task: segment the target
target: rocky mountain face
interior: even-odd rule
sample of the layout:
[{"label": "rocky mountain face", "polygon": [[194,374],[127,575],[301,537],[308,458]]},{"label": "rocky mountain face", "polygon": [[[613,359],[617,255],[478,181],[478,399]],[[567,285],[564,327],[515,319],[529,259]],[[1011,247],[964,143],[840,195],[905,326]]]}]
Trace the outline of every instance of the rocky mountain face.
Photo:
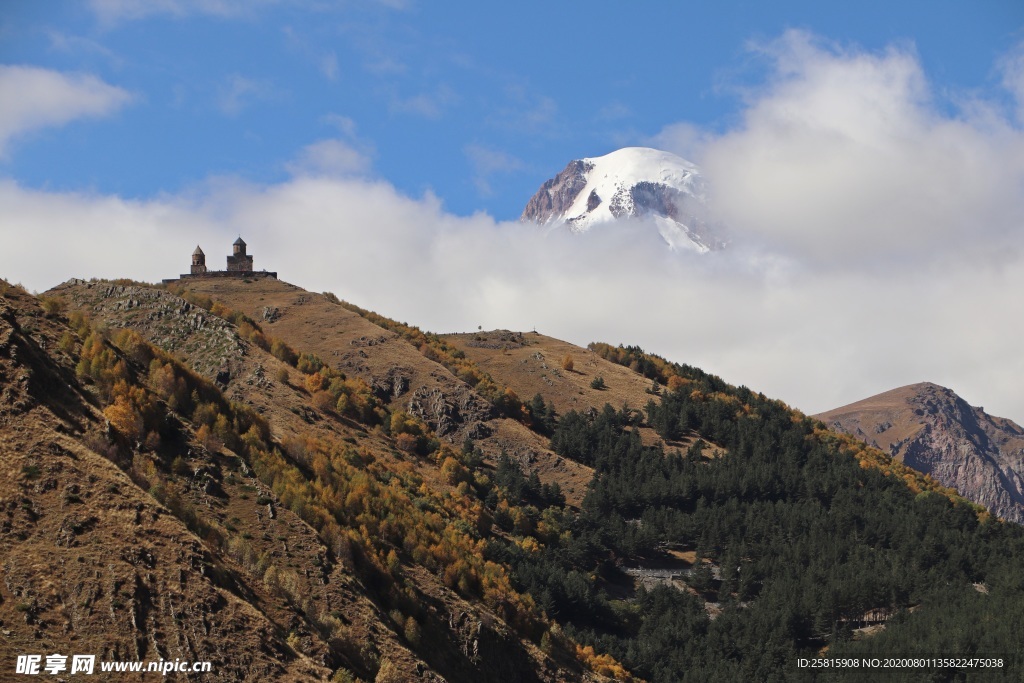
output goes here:
[{"label": "rocky mountain face", "polygon": [[647,219],[654,223],[662,237],[671,248],[704,252],[723,247],[725,243],[720,230],[708,217],[705,183],[695,165],[673,154],[648,148],[633,147],[621,149],[601,157],[573,160],[556,176],[544,182],[527,204],[521,216],[521,221],[542,224],[564,225],[574,232],[584,232],[596,224],[629,219]]},{"label": "rocky mountain face", "polygon": [[[286,681],[326,680],[332,671],[323,663],[331,658],[322,642],[304,649],[296,644],[317,629],[310,620],[267,586],[262,575],[245,569],[227,553],[200,538],[179,513],[185,510],[231,509],[230,516],[245,518],[245,533],[260,534],[251,543],[267,552],[265,567],[278,562],[263,534],[287,535],[296,561],[309,562],[322,546],[295,515],[285,509],[269,527],[256,531],[260,507],[249,496],[238,497],[238,486],[252,486],[252,481],[212,486],[210,475],[221,477],[219,462],[200,464],[189,456],[198,449],[188,428],[175,421],[164,424],[164,452],[178,451],[181,476],[175,498],[178,515],[156,500],[130,472],[152,469],[153,452],[136,453],[136,461],[116,444],[97,397],[76,377],[74,332],[40,308],[38,300],[0,281],[0,359],[0,458],[5,474],[0,479],[0,649],[5,680],[14,673],[14,653],[96,654],[98,661],[176,659],[214,662],[215,669],[205,676],[211,681],[275,680]],[[339,599],[345,591],[340,584],[333,587]],[[318,591],[328,591],[318,580]]]},{"label": "rocky mountain face", "polygon": [[[594,164],[587,160],[572,160],[562,171],[552,178],[545,181],[528,202],[521,216],[521,221],[530,221],[543,224],[560,217],[565,216],[587,184],[587,173],[593,169]],[[595,209],[599,199],[595,192],[593,202]]]},{"label": "rocky mountain face", "polygon": [[1020,523],[1024,522],[1024,429],[1010,420],[989,415],[980,407],[972,407],[951,390],[931,383],[920,383],[896,389],[816,416],[833,428],[850,434],[880,448],[914,469],[929,474],[944,485],[954,487],[964,496],[987,507],[1000,517]]},{"label": "rocky mountain face", "polygon": [[[499,530],[486,510],[463,496],[486,479],[473,479],[460,458],[489,473],[502,452],[545,485],[559,484],[569,507],[580,506],[593,470],[553,454],[546,439],[520,420],[505,417],[474,387],[433,357],[435,353],[325,297],[274,279],[196,281],[188,291],[128,282],[70,280],[38,298],[0,281],[0,460],[12,474],[0,486],[0,641],[29,653],[74,641],[102,659],[178,659],[216,662],[210,680],[463,680],[594,681],[593,667],[560,635],[543,650],[534,642],[548,626],[509,585],[508,568],[483,561],[479,548]],[[551,341],[509,334],[516,346],[539,355]],[[368,418],[343,409],[339,397],[377,407]],[[576,353],[582,367],[591,353],[559,342],[558,353]],[[578,396],[583,408],[603,405],[601,392]],[[595,356],[592,369],[612,377],[611,364]],[[329,376],[316,373],[312,361],[331,367]],[[477,455],[458,450],[468,437]],[[271,353],[280,342],[296,355]]]},{"label": "rocky mountain face", "polygon": [[[323,297],[271,278],[238,285],[236,281],[217,279],[197,280],[190,284],[190,291],[208,297],[254,318],[261,327],[301,349],[330,360],[340,370],[363,377],[381,400],[398,403],[408,412],[422,418],[443,437],[468,430],[478,437],[489,430],[484,423],[493,416],[491,407],[465,385],[393,334],[330,302]],[[249,344],[237,336],[233,324],[165,290],[142,286],[72,280],[51,290],[113,328],[132,328],[156,345],[184,359],[200,374],[222,385],[232,399],[263,402],[259,394],[252,396],[254,383],[266,398],[272,394],[266,368],[260,367]]]}]

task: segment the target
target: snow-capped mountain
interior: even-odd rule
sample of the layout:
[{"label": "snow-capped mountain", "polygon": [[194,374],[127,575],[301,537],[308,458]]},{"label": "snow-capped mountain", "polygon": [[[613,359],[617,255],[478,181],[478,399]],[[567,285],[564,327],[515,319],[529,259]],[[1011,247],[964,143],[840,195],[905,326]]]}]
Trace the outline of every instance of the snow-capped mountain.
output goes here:
[{"label": "snow-capped mountain", "polygon": [[575,232],[585,232],[593,225],[625,218],[652,218],[669,247],[706,252],[724,246],[724,240],[709,223],[707,214],[705,184],[698,168],[690,162],[671,153],[644,147],[627,147],[601,157],[573,160],[562,172],[544,183],[525,208],[520,220],[553,225],[563,224]]}]

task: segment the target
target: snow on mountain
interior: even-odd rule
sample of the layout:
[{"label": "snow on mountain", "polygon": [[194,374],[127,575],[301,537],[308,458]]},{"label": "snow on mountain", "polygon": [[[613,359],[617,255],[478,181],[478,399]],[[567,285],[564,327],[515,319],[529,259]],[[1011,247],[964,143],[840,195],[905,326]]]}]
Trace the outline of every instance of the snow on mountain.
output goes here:
[{"label": "snow on mountain", "polygon": [[644,147],[627,147],[600,157],[574,160],[559,174],[544,183],[528,203],[521,217],[521,221],[566,226],[575,232],[585,232],[596,224],[627,218],[652,218],[662,236],[672,249],[686,249],[706,252],[724,246],[724,242],[709,223],[707,217],[705,184],[698,168],[690,162],[671,153]]}]

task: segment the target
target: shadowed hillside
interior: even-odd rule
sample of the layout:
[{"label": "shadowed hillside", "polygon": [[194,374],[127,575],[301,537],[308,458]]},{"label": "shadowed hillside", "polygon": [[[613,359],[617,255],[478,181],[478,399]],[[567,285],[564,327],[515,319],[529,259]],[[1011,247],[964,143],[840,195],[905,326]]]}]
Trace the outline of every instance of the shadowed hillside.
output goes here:
[{"label": "shadowed hillside", "polygon": [[[285,599],[223,553],[216,552],[182,519],[147,493],[131,475],[134,464],[130,446],[122,447],[101,410],[104,403],[77,380],[75,370],[79,341],[67,327],[45,314],[35,298],[8,287],[0,303],[0,377],[4,391],[0,403],[0,452],[5,472],[0,483],[3,582],[0,586],[0,617],[3,623],[3,650],[29,654],[40,649],[94,653],[105,659],[183,659],[216,663],[210,680],[321,680],[330,671],[288,643],[290,624],[300,633],[310,627]],[[186,456],[198,448],[191,429],[166,415],[164,455]],[[195,485],[209,466],[190,459],[180,462],[182,488]],[[279,523],[297,546],[311,545],[319,551],[319,542],[295,532],[303,524],[290,515]],[[237,500],[232,514],[254,518],[255,508]],[[139,467],[147,468],[146,455],[139,454]],[[4,657],[5,676],[13,663]],[[178,513],[186,511],[184,500],[179,500]]]}]

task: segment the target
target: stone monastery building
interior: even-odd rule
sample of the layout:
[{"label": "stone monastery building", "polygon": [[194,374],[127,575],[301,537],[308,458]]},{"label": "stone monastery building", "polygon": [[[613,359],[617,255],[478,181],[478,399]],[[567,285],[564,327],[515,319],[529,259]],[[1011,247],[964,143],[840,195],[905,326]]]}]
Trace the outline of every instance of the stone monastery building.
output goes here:
[{"label": "stone monastery building", "polygon": [[[248,278],[259,278],[268,277],[277,278],[277,272],[261,271],[254,271],[253,266],[253,256],[246,253],[247,246],[240,236],[233,244],[232,254],[226,256],[226,270],[220,271],[207,269],[205,253],[198,245],[192,254],[190,273],[180,275],[180,279],[223,277]],[[175,282],[174,278],[163,282]]]}]

